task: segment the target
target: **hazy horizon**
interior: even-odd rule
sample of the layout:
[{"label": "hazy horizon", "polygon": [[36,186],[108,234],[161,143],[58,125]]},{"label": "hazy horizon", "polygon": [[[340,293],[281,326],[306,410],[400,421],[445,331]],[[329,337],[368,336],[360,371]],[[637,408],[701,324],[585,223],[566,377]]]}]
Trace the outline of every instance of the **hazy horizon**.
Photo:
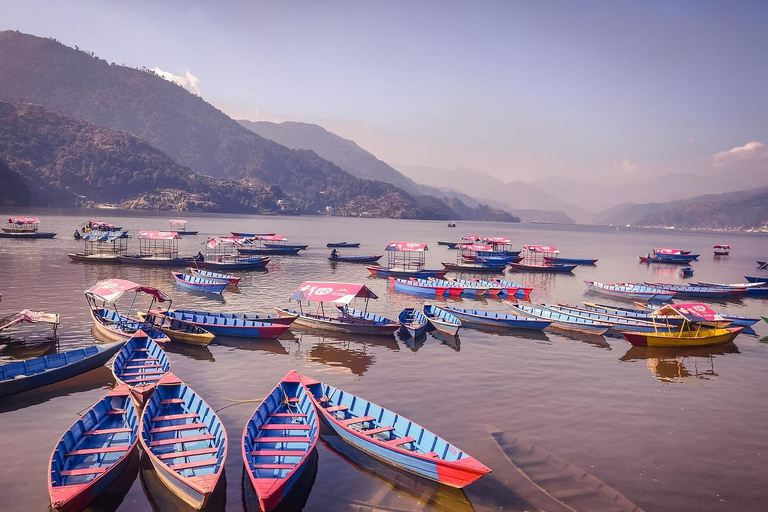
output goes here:
[{"label": "hazy horizon", "polygon": [[585,181],[631,182],[645,176],[675,173],[710,175],[726,172],[764,173],[768,162],[768,94],[763,88],[768,72],[761,64],[766,51],[768,4],[758,3],[536,3],[479,2],[471,5],[439,2],[374,4],[298,2],[294,4],[235,2],[214,6],[169,2],[106,3],[84,0],[69,2],[12,2],[0,1],[0,27],[54,38],[120,64],[156,69],[237,119],[312,122],[355,142],[381,159],[408,167],[473,168],[506,182],[521,180],[532,182],[550,176],[575,176]]}]

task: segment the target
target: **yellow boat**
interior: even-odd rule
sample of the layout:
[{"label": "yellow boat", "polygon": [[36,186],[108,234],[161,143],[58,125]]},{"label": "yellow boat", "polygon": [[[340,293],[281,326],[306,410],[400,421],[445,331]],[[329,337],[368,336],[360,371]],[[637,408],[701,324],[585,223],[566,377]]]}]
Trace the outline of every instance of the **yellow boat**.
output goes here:
[{"label": "yellow boat", "polygon": [[652,333],[642,332],[622,332],[626,339],[634,346],[661,347],[692,347],[724,344],[732,341],[741,331],[743,327],[728,328],[721,326],[729,322],[705,305],[700,303],[687,303],[685,304],[668,304],[651,313],[655,326],[657,320],[673,318],[683,320],[679,330],[672,330],[673,326],[667,322],[659,325],[657,331]]},{"label": "yellow boat", "polygon": [[168,337],[171,341],[204,347],[210,344],[215,335],[200,327],[180,320],[162,315],[148,314],[139,311],[140,319],[158,329]]}]

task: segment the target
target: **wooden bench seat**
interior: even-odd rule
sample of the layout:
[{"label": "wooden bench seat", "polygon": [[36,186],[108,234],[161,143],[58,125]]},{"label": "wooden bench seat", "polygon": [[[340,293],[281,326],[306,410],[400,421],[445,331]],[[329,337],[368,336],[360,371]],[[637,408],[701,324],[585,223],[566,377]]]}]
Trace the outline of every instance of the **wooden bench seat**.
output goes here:
[{"label": "wooden bench seat", "polygon": [[206,424],[199,422],[193,422],[193,423],[174,425],[167,426],[163,427],[155,427],[150,430],[150,434],[154,434],[161,433],[188,430],[201,429],[206,428]]},{"label": "wooden bench seat", "polygon": [[267,449],[263,450],[254,450],[249,453],[253,456],[260,457],[302,457],[305,453],[305,451],[299,450],[278,450]]},{"label": "wooden bench seat", "polygon": [[105,467],[97,467],[93,468],[89,468],[68,470],[64,470],[60,471],[61,476],[66,476],[64,477],[73,476],[82,476],[100,474],[106,472],[107,468]]},{"label": "wooden bench seat", "polygon": [[159,454],[157,456],[160,460],[165,460],[188,457],[208,454],[212,454],[217,453],[219,449],[216,447],[209,448],[199,449],[193,450],[189,450]]},{"label": "wooden bench seat", "polygon": [[306,424],[288,423],[273,423],[271,424],[264,424],[259,427],[260,430],[309,430],[311,426]]},{"label": "wooden bench seat", "polygon": [[170,469],[177,471],[187,469],[209,466],[215,466],[218,462],[218,458],[211,458],[198,461],[169,465]]},{"label": "wooden bench seat", "polygon": [[282,417],[291,418],[306,418],[308,414],[294,413],[273,413],[268,415],[269,418],[278,418]]},{"label": "wooden bench seat", "polygon": [[401,445],[407,444],[412,442],[416,440],[415,439],[409,436],[401,438],[400,438],[388,441],[384,441],[383,444],[392,447],[398,447]]},{"label": "wooden bench seat", "polygon": [[348,410],[348,406],[344,405],[340,405],[336,406],[332,406],[324,409],[328,412],[336,412]]},{"label": "wooden bench seat", "polygon": [[394,427],[390,426],[383,426],[385,427],[381,427],[370,429],[360,431],[361,433],[366,435],[371,436],[382,433],[389,432],[394,430]]},{"label": "wooden bench seat", "polygon": [[293,469],[295,466],[295,464],[254,464],[253,467],[255,469]]},{"label": "wooden bench seat", "polygon": [[106,412],[107,415],[122,415],[126,413],[125,409],[113,409]]},{"label": "wooden bench seat", "polygon": [[80,456],[97,454],[104,453],[112,453],[125,452],[129,447],[129,445],[123,445],[119,446],[115,446],[96,448],[90,448],[74,450],[67,453],[66,454],[67,457],[72,456]]},{"label": "wooden bench seat", "polygon": [[343,425],[348,426],[359,423],[374,421],[376,417],[370,416],[360,416],[362,417],[357,417],[344,420],[341,420],[339,423]]},{"label": "wooden bench seat", "polygon": [[270,437],[262,437],[253,439],[253,443],[310,443],[311,439],[307,437],[293,437],[289,436],[281,437],[272,436]]},{"label": "wooden bench seat", "polygon": [[178,398],[174,398],[170,399],[165,399],[160,401],[160,405],[162,405],[183,404],[185,400]]},{"label": "wooden bench seat", "polygon": [[178,414],[158,416],[152,418],[150,422],[169,421],[183,419],[187,419],[198,418],[198,413],[181,413],[183,414]]},{"label": "wooden bench seat", "polygon": [[203,434],[205,435],[173,438],[151,441],[149,444],[150,447],[162,446],[188,443],[212,440],[216,438],[211,434]]},{"label": "wooden bench seat", "polygon": [[127,433],[132,432],[132,429],[128,427],[118,427],[120,428],[102,429],[98,429],[84,432],[84,435],[108,435],[122,433]]}]

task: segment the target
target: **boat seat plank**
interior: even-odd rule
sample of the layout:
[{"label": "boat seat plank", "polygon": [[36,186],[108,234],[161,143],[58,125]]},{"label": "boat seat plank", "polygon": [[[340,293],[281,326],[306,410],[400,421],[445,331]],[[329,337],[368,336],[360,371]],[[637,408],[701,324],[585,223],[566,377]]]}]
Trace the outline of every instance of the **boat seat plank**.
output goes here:
[{"label": "boat seat plank", "polygon": [[206,424],[199,422],[194,422],[187,424],[171,425],[169,426],[152,428],[150,431],[150,434],[154,434],[161,433],[188,430],[201,429],[206,428]]},{"label": "boat seat plank", "polygon": [[197,442],[215,439],[215,436],[211,434],[205,434],[198,436],[193,436],[181,437],[166,439],[151,441],[149,444],[150,447],[162,446],[188,443]]},{"label": "boat seat plank", "polygon": [[188,450],[157,454],[157,457],[162,460],[181,458],[209,454],[217,453],[219,449],[218,447],[213,447],[209,448],[200,449],[192,450]]},{"label": "boat seat plank", "polygon": [[307,452],[300,450],[276,450],[266,449],[264,450],[254,450],[249,453],[253,456],[260,457],[301,457]]},{"label": "boat seat plank", "polygon": [[108,435],[122,433],[127,433],[132,432],[132,429],[128,427],[119,427],[121,428],[101,429],[93,430],[84,432],[84,435]]},{"label": "boat seat plank", "polygon": [[156,364],[141,364],[137,365],[125,365],[123,368],[127,370],[131,370],[150,369],[162,368],[163,366],[164,365]]},{"label": "boat seat plank", "polygon": [[325,410],[329,412],[336,412],[343,411],[348,409],[348,406],[344,405],[337,405],[339,406],[335,406],[327,407]]},{"label": "boat seat plank", "polygon": [[174,420],[185,419],[198,418],[198,413],[181,413],[183,414],[178,414],[158,416],[152,418],[150,422],[169,421]]},{"label": "boat seat plank", "polygon": [[134,348],[133,351],[136,352],[147,352],[150,350],[146,348]]},{"label": "boat seat plank", "polygon": [[359,417],[353,418],[339,421],[342,425],[349,426],[354,424],[367,422],[374,421],[376,417],[370,416],[363,416]]},{"label": "boat seat plank", "polygon": [[151,377],[149,378],[143,378],[125,379],[121,379],[124,383],[129,384],[145,383],[148,382],[150,383],[159,381],[159,377]]},{"label": "boat seat plank", "polygon": [[169,465],[170,469],[177,471],[187,469],[216,465],[218,462],[218,458],[211,458],[198,461]]},{"label": "boat seat plank", "polygon": [[163,375],[167,372],[161,371],[153,371],[149,372],[124,372],[118,375],[121,379],[124,377],[129,377],[150,376]]},{"label": "boat seat plank", "polygon": [[370,429],[359,431],[363,434],[371,436],[378,434],[387,432],[395,430],[394,429],[394,427],[390,426],[383,426],[385,427],[381,427]]},{"label": "boat seat plank", "polygon": [[96,467],[90,468],[67,470],[60,471],[61,476],[66,476],[64,477],[73,476],[82,476],[100,474],[106,472],[107,468],[105,467]]},{"label": "boat seat plank", "polygon": [[271,424],[264,424],[259,427],[260,430],[309,430],[311,426],[306,424],[288,423],[273,423]]},{"label": "boat seat plank", "polygon": [[293,469],[295,466],[295,464],[254,464],[253,467],[255,469]]},{"label": "boat seat plank", "polygon": [[144,362],[155,361],[159,361],[159,359],[157,358],[136,358],[132,359],[130,359],[126,362],[128,363],[135,362]]},{"label": "boat seat plank", "polygon": [[174,398],[170,399],[165,399],[160,401],[160,405],[162,405],[183,404],[185,400],[178,398]]},{"label": "boat seat plank", "polygon": [[428,452],[423,454],[424,456],[434,458],[439,458],[439,456],[436,452],[432,451],[433,452]]},{"label": "boat seat plank", "polygon": [[279,418],[283,417],[290,418],[306,418],[308,414],[294,413],[273,413],[268,415],[269,418]]},{"label": "boat seat plank", "polygon": [[400,438],[388,441],[381,442],[383,444],[392,447],[398,447],[401,445],[407,444],[416,440],[412,437],[408,436],[406,437]]},{"label": "boat seat plank", "polygon": [[252,443],[307,443],[311,442],[311,439],[307,437],[293,437],[289,436],[285,437],[280,437],[273,436],[269,437],[262,437],[253,439]]},{"label": "boat seat plank", "polygon": [[67,457],[74,456],[90,455],[104,453],[110,453],[125,452],[129,447],[129,445],[123,445],[119,446],[113,446],[97,448],[80,449],[71,451],[65,454]]},{"label": "boat seat plank", "polygon": [[126,413],[125,409],[114,409],[106,412],[107,415],[122,415]]}]

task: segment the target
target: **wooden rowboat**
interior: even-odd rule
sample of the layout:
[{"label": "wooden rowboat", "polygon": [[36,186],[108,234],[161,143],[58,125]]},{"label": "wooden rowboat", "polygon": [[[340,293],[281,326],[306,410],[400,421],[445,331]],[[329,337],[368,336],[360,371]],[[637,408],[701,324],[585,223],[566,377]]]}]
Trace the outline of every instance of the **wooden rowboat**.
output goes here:
[{"label": "wooden rowboat", "polygon": [[461,321],[454,315],[450,312],[446,310],[430,304],[423,304],[423,312],[432,327],[436,330],[455,337],[462,325]]},{"label": "wooden rowboat", "polygon": [[141,416],[139,438],[142,449],[149,459],[158,476],[170,490],[193,508],[199,510],[204,507],[217,485],[223,472],[227,454],[227,433],[221,421],[212,408],[198,395],[172,373],[168,373],[159,382],[156,390],[147,403]]},{"label": "wooden rowboat", "polygon": [[67,379],[102,366],[118,352],[125,342],[96,345],[55,354],[43,356],[23,361],[10,362],[0,365],[0,397],[33,389]]},{"label": "wooden rowboat", "polygon": [[254,320],[255,315],[234,315],[192,311],[177,311],[171,310],[166,312],[156,311],[151,313],[159,314],[190,324],[200,327],[216,336],[225,336],[255,338],[277,338],[290,327],[290,323],[294,320],[289,318],[282,321],[267,321]]},{"label": "wooden rowboat", "polygon": [[394,412],[354,395],[302,375],[302,381],[309,391],[316,409],[324,421],[341,439],[362,451],[386,463],[431,480],[453,487],[462,488],[491,472],[489,468],[432,432]]},{"label": "wooden rowboat", "polygon": [[624,337],[634,346],[661,347],[689,347],[715,345],[729,343],[740,333],[743,327],[735,327],[731,328],[686,330],[680,330],[668,332],[647,333],[635,332],[623,332]]},{"label": "wooden rowboat", "polygon": [[164,350],[141,331],[138,331],[121,349],[112,365],[112,372],[117,382],[128,387],[138,406],[142,406],[147,401],[154,391],[157,384],[164,375],[171,371],[170,362]]},{"label": "wooden rowboat", "polygon": [[414,278],[408,279],[402,279],[391,277],[389,279],[391,288],[395,291],[405,293],[434,296],[443,296],[447,295],[454,296],[459,296],[465,289],[460,285],[443,280],[431,281],[432,280]]},{"label": "wooden rowboat", "polygon": [[567,264],[545,263],[541,264],[531,263],[525,263],[520,262],[516,263],[510,263],[510,266],[513,271],[526,272],[558,273],[570,273],[578,266],[574,264]]},{"label": "wooden rowboat", "polygon": [[335,243],[327,243],[326,246],[328,248],[357,248],[362,244],[359,242],[355,243],[341,242],[337,242]]},{"label": "wooden rowboat", "polygon": [[402,329],[408,332],[409,335],[415,338],[425,334],[429,322],[426,316],[422,312],[415,308],[404,308],[398,316],[398,321]]},{"label": "wooden rowboat", "polygon": [[203,346],[209,345],[216,335],[197,325],[165,315],[160,314],[139,312],[138,314],[141,320],[160,330],[173,341],[192,345]]},{"label": "wooden rowboat", "polygon": [[138,415],[131,399],[131,394],[126,386],[119,385],[97,402],[78,419],[62,437],[54,448],[50,458],[48,487],[52,508],[60,512],[78,512],[84,509],[113,483],[127,466],[138,439]]},{"label": "wooden rowboat", "polygon": [[196,275],[203,278],[220,281],[224,281],[232,285],[237,285],[241,279],[241,278],[225,274],[210,271],[197,268],[188,268],[192,275]]},{"label": "wooden rowboat", "polygon": [[462,325],[469,327],[486,327],[510,329],[517,329],[542,330],[546,329],[552,322],[548,320],[533,319],[522,315],[507,314],[499,312],[460,308],[451,306],[440,307],[434,306],[437,309],[445,309],[462,321]]},{"label": "wooden rowboat", "polygon": [[296,372],[291,370],[261,403],[247,422],[243,432],[241,447],[247,480],[257,495],[261,511],[268,512],[272,510],[288,495],[307,467],[307,462],[313,453],[319,436],[319,425],[316,412],[312,401]]},{"label": "wooden rowboat", "polygon": [[220,280],[209,279],[194,275],[185,274],[171,271],[172,274],[178,286],[192,291],[210,293],[220,294],[226,289],[229,284],[228,282],[223,282]]},{"label": "wooden rowboat", "polygon": [[334,262],[361,263],[375,263],[384,256],[382,255],[361,255],[359,256],[344,256],[328,257],[329,261]]},{"label": "wooden rowboat", "polygon": [[287,308],[275,308],[278,313],[295,319],[295,325],[309,329],[326,331],[338,333],[383,336],[389,336],[399,329],[399,324],[388,318],[368,312],[345,308],[336,315],[328,315],[320,313],[308,313],[299,309]]},{"label": "wooden rowboat", "polygon": [[584,317],[574,315],[549,309],[545,306],[538,304],[526,305],[518,303],[508,303],[512,308],[529,317],[552,321],[551,327],[567,331],[596,335],[605,335],[613,326],[613,324],[601,322]]}]

